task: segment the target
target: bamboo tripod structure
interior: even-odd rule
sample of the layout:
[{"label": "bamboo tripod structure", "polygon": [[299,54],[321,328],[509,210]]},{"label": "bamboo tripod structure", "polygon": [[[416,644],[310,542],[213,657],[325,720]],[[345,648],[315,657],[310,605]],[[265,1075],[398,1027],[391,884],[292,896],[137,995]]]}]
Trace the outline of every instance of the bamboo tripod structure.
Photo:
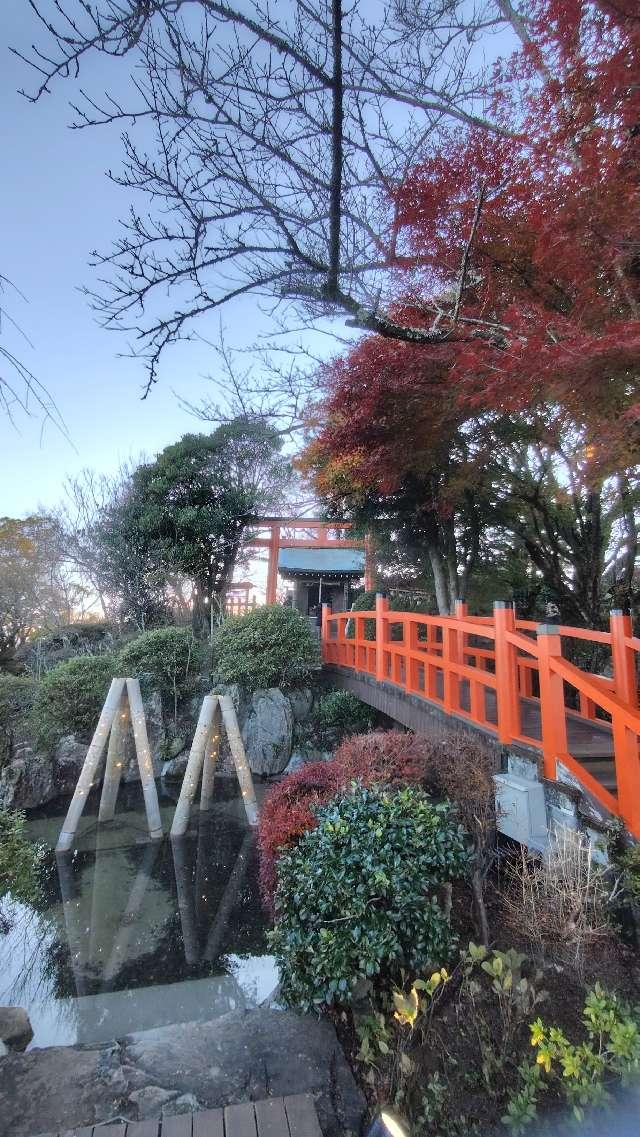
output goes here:
[{"label": "bamboo tripod structure", "polygon": [[163,832],[139,681],[132,678],[114,678],[112,682],[82,768],[56,847],[56,853],[64,852],[70,849],[89,793],[95,782],[98,769],[108,739],[107,758],[99,810],[99,821],[112,820],[124,765],[124,748],[128,727],[132,728],[150,835],[152,839],[162,838]]},{"label": "bamboo tripod structure", "polygon": [[195,797],[199,780],[202,773],[200,808],[203,812],[211,807],[216,762],[218,758],[222,724],[226,732],[248,822],[251,827],[257,826],[258,812],[252,777],[241,736],[236,713],[231,698],[225,695],[209,694],[203,701],[170,833],[172,838],[184,836],[188,826],[190,809]]}]

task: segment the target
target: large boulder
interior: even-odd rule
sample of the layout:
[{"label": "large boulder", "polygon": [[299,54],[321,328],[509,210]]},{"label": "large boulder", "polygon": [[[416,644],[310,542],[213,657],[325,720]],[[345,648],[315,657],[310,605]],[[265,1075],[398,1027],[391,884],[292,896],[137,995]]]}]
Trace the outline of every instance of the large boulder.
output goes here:
[{"label": "large boulder", "polygon": [[296,723],[306,722],[310,716],[314,702],[314,691],[310,688],[301,688],[291,690],[287,696],[291,705],[293,716]]},{"label": "large boulder", "polygon": [[18,741],[14,739],[9,760],[4,762],[0,770],[0,808],[25,809],[35,808],[56,797],[59,792],[55,784],[54,758],[50,755],[36,751],[30,743],[22,740]]},{"label": "large boulder", "polygon": [[17,1050],[24,1050],[33,1037],[33,1031],[27,1011],[20,1007],[14,1006],[1,1006],[0,1011],[0,1039],[7,1047]]},{"label": "large boulder", "polygon": [[56,789],[58,794],[72,794],[75,789],[88,749],[87,743],[80,740],[74,735],[70,734],[62,738],[56,746],[54,757],[54,766]]},{"label": "large boulder", "polygon": [[321,761],[329,761],[332,757],[331,751],[322,750],[315,748],[293,750],[288,764],[284,771],[284,775],[288,776],[304,766]]},{"label": "large boulder", "polygon": [[189,751],[185,748],[181,753],[163,763],[161,771],[161,776],[163,780],[172,781],[182,781],[187,767],[189,755]]},{"label": "large boulder", "polygon": [[282,691],[276,688],[255,691],[253,694],[242,729],[242,735],[251,769],[254,773],[266,776],[276,775],[284,770],[289,760],[292,748],[294,717],[290,701]]}]

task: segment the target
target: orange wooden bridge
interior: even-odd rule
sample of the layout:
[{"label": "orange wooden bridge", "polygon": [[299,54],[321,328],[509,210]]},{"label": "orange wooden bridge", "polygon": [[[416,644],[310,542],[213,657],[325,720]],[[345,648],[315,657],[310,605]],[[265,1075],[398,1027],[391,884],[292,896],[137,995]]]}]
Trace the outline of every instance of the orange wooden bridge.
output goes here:
[{"label": "orange wooden bridge", "polygon": [[[389,611],[388,600],[379,594],[375,611],[332,614],[327,606],[323,609],[322,652],[324,663],[367,675],[381,684],[389,684],[497,737],[501,743],[523,744],[541,751],[545,778],[557,780],[559,762],[609,813],[622,818],[629,831],[640,839],[640,718],[636,656],[640,649],[640,638],[633,636],[630,617],[617,610],[611,613],[609,632],[535,623],[517,619],[512,608],[497,602],[492,617],[470,617],[465,604],[457,603],[455,614],[447,617]],[[608,676],[582,670],[563,655],[563,641],[582,641],[603,646],[611,656]],[[375,637],[371,639],[372,619],[375,623]]]}]

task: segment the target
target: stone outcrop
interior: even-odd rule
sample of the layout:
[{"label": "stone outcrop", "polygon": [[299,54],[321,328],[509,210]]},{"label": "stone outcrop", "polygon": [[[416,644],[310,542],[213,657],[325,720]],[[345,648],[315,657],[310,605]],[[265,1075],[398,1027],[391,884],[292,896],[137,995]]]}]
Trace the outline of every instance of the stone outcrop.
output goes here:
[{"label": "stone outcrop", "polygon": [[71,794],[75,788],[87,751],[87,744],[79,739],[74,735],[67,735],[61,739],[56,748],[54,756],[54,774],[56,794]]},{"label": "stone outcrop", "polygon": [[161,769],[161,777],[167,781],[182,781],[188,762],[189,750],[185,747],[179,755],[164,762]]},{"label": "stone outcrop", "polygon": [[[0,730],[0,808],[33,809],[74,790],[89,744],[71,734],[62,738],[52,753],[40,752],[22,728]],[[294,744],[294,729],[297,723],[305,722],[311,713],[314,697],[312,689],[304,688],[284,692],[276,688],[259,690],[248,696],[235,684],[216,688],[222,693],[230,696],[236,709],[250,766],[255,774],[270,777],[288,770]],[[180,713],[177,724],[166,722],[159,693],[154,692],[144,700],[147,725],[155,776],[180,782],[186,769],[190,746],[201,705],[201,697],[192,699]],[[137,781],[139,774],[132,739],[128,738],[124,781]],[[222,773],[233,774],[234,768],[224,737],[219,767]],[[306,760],[300,756],[291,770]]]},{"label": "stone outcrop", "polygon": [[287,692],[287,696],[290,703],[295,723],[306,722],[310,717],[314,702],[314,691],[310,688],[299,688]]},{"label": "stone outcrop", "polygon": [[294,716],[290,701],[280,689],[259,690],[253,693],[242,728],[242,735],[252,771],[260,775],[269,776],[281,773],[285,768],[292,752]]},{"label": "stone outcrop", "polygon": [[2,1006],[0,1010],[0,1039],[8,1048],[21,1051],[25,1049],[33,1037],[33,1031],[27,1011],[20,1007],[14,1006]]},{"label": "stone outcrop", "polygon": [[[18,724],[2,731],[2,760],[0,764],[0,808],[34,809],[56,798],[73,792],[88,749],[88,742],[70,734],[60,740],[52,753],[38,750],[22,725]],[[144,702],[155,776],[160,776],[165,755],[166,735],[160,695],[155,691]],[[124,781],[138,780],[139,772],[132,741],[128,740],[127,764],[124,774]]]},{"label": "stone outcrop", "polygon": [[[149,742],[153,761],[154,775],[159,777],[165,756],[165,750],[167,735],[164,721],[161,695],[157,691],[152,693],[144,700],[144,704]],[[134,768],[130,767],[124,780],[137,780],[139,776],[138,768],[134,758]]]},{"label": "stone outcrop", "polygon": [[246,1012],[236,1010],[211,1021],[179,1024],[131,1035],[115,1044],[100,1048],[54,1047],[0,1057],[0,1137],[31,1137],[37,1133],[55,1133],[117,1117],[131,1119],[158,1118],[193,1108],[215,1108],[242,1101],[304,1093],[313,1095],[324,1137],[358,1133],[365,1106],[330,1022],[314,1017],[260,1008]]},{"label": "stone outcrop", "polygon": [[54,779],[54,758],[50,755],[38,752],[25,739],[18,739],[15,735],[11,741],[9,754],[0,769],[0,808],[31,809],[45,803],[57,796]]}]

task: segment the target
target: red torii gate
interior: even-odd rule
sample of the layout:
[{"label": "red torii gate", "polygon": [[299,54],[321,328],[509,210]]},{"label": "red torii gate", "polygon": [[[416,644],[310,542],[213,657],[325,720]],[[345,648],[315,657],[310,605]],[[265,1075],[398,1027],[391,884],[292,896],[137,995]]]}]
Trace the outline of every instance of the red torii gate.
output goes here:
[{"label": "red torii gate", "polygon": [[[278,568],[278,555],[281,548],[305,548],[328,549],[346,548],[363,549],[365,553],[365,586],[367,590],[374,588],[374,573],[369,539],[349,540],[331,534],[352,529],[352,524],[347,522],[333,523],[317,518],[298,518],[266,517],[255,520],[249,527],[260,531],[269,530],[269,536],[256,536],[247,542],[248,547],[264,547],[269,549],[266,595],[267,604],[275,604]],[[294,536],[302,531],[313,535]]]}]

